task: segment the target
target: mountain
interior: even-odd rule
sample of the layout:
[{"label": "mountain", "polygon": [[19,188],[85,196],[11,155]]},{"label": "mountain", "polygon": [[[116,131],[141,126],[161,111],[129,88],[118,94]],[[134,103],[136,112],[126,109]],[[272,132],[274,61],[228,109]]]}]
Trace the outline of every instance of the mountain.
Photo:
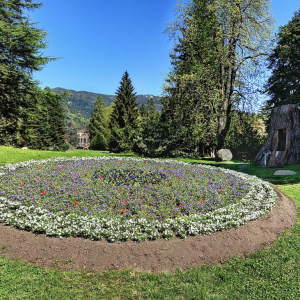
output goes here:
[{"label": "mountain", "polygon": [[[67,103],[69,107],[80,112],[85,118],[90,118],[97,98],[100,94],[96,93],[89,92],[83,91],[76,91],[68,89],[58,87],[52,89],[56,94],[61,94],[69,91],[70,95],[67,99]],[[156,109],[161,112],[162,108],[162,105],[160,101],[158,96],[148,95],[137,95],[137,102],[139,107],[144,103],[146,104],[148,100],[152,97],[154,100]],[[102,95],[104,102],[105,106],[107,107],[115,100],[116,96],[114,95],[109,95],[101,94]]]}]

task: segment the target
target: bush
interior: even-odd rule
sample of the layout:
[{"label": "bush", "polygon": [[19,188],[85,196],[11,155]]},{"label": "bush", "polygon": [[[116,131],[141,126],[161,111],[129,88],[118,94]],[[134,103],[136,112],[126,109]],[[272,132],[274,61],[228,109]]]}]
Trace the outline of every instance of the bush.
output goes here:
[{"label": "bush", "polygon": [[104,151],[107,150],[108,147],[107,142],[105,138],[102,134],[98,132],[94,138],[92,138],[89,149],[90,148],[92,150],[100,150]]}]

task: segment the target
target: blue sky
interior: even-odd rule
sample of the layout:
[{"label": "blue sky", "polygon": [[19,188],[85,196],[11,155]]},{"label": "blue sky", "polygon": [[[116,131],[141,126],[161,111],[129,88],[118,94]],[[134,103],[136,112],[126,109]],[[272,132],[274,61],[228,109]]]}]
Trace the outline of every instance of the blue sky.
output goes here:
[{"label": "blue sky", "polygon": [[[165,77],[171,68],[169,54],[172,48],[173,44],[163,32],[166,28],[166,23],[175,19],[173,10],[178,0],[65,0],[64,0],[41,0],[43,4],[42,8],[30,13],[31,21],[38,22],[37,26],[47,31],[48,48],[43,55],[62,58],[46,65],[43,70],[35,73],[35,79],[40,81],[40,87],[50,86],[50,88],[61,87],[69,89],[114,95],[119,85],[122,76],[127,69],[137,94],[144,94],[161,95]],[[277,21],[276,26],[285,25],[292,17],[294,12],[300,8],[300,0],[272,0],[272,14]]]}]

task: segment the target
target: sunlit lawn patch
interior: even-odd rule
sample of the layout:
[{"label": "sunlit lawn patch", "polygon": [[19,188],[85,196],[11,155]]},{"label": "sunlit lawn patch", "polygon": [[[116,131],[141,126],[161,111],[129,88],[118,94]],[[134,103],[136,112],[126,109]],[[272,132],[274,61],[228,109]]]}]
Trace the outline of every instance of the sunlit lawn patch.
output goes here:
[{"label": "sunlit lawn patch", "polygon": [[0,221],[8,223],[18,228],[30,230],[56,236],[81,236],[96,239],[106,238],[110,241],[121,240],[136,240],[155,239],[160,237],[169,238],[175,234],[181,237],[211,232],[239,225],[263,215],[271,209],[276,200],[276,194],[266,183],[255,177],[228,170],[202,165],[192,166],[187,163],[165,160],[109,157],[91,157],[87,158],[56,158],[40,161],[31,161],[7,166],[1,169],[0,195],[2,200]]}]

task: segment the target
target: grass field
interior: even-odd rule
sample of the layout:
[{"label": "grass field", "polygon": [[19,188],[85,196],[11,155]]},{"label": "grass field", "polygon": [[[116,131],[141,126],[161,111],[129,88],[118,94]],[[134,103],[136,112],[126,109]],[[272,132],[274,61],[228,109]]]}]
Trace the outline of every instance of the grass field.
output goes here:
[{"label": "grass field", "polygon": [[[246,256],[246,260],[236,257],[222,262],[222,266],[204,266],[200,268],[191,268],[185,272],[178,270],[173,274],[164,273],[158,274],[153,274],[145,272],[136,272],[132,270],[120,271],[106,271],[95,273],[88,270],[84,271],[61,272],[57,270],[47,270],[29,265],[20,261],[12,261],[1,255],[0,260],[0,299],[173,299],[277,299],[300,299],[300,224],[299,217],[294,228],[282,234],[272,246],[264,248],[255,254]],[[300,207],[300,165],[288,166],[283,169],[296,171],[298,175],[273,177],[274,171],[254,166],[248,162],[232,161],[225,163],[221,163],[208,159],[197,160],[187,159],[181,159],[187,162],[198,162],[230,169],[238,170],[238,164],[245,164],[249,166],[243,169],[244,173],[256,176],[277,185],[279,189],[294,200],[298,208]],[[108,155],[108,152],[88,151],[81,150],[64,152],[24,150],[8,147],[0,147],[0,165],[35,159],[43,159],[58,156],[74,157]],[[5,249],[6,245],[2,245],[0,240],[0,254]],[[125,156],[135,156],[129,154]]]}]

